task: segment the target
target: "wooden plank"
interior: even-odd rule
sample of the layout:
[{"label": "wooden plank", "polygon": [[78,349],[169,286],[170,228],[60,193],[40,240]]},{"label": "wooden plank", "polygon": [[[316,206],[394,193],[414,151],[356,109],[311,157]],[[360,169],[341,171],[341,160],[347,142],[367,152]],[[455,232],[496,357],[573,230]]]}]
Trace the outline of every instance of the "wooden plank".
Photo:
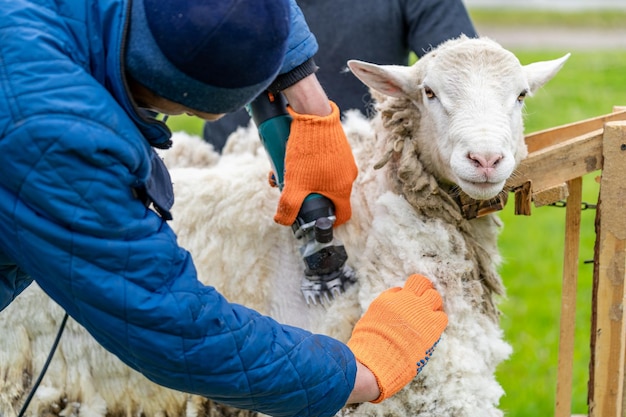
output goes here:
[{"label": "wooden plank", "polygon": [[583,176],[588,173],[601,169],[602,165],[602,150],[603,128],[556,144],[531,153],[521,163],[516,172],[507,182],[507,186],[513,189],[520,187],[524,182],[531,181],[534,193],[558,186],[562,183]]},{"label": "wooden plank", "polygon": [[624,352],[626,346],[623,311],[624,303],[624,275],[626,271],[626,216],[623,211],[626,206],[626,131],[626,122],[612,122],[605,126],[603,145],[603,153],[604,159],[596,224],[597,230],[594,276],[592,328],[589,405],[590,417],[622,417],[624,396]]},{"label": "wooden plank", "polygon": [[567,183],[562,183],[557,186],[533,193],[532,197],[535,207],[539,207],[555,203],[559,201],[564,200],[568,198],[569,194]]},{"label": "wooden plank", "polygon": [[622,108],[616,106],[613,113],[608,114],[544,130],[529,134],[525,138],[529,153],[535,152],[546,147],[552,146],[575,137],[585,135],[592,131],[600,129],[608,122],[626,120],[626,108]]},{"label": "wooden plank", "polygon": [[[625,322],[626,320],[622,319],[621,331],[621,338],[620,363],[619,367],[620,373],[618,380],[618,385],[617,390],[618,394],[617,415],[624,416],[626,404],[625,380],[626,378],[625,358],[626,356],[626,329]],[[622,310],[626,299],[626,295],[622,297]],[[621,401],[619,401],[619,397],[621,394]],[[626,284],[624,289],[626,292]],[[622,312],[623,315],[623,309]]]},{"label": "wooden plank", "polygon": [[580,231],[582,198],[582,179],[580,177],[566,182],[569,193],[566,206],[565,238],[561,304],[560,331],[558,360],[555,417],[571,417],[571,412],[573,371],[576,317],[576,299],[578,275]]}]

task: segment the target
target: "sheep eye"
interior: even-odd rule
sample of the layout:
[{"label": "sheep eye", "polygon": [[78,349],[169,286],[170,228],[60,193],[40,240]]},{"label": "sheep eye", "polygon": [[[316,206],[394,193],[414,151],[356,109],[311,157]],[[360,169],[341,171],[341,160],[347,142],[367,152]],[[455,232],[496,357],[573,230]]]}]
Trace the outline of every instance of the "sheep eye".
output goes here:
[{"label": "sheep eye", "polygon": [[434,99],[436,96],[432,89],[428,87],[424,87],[424,92],[427,98],[430,99]]},{"label": "sheep eye", "polygon": [[527,90],[524,90],[518,95],[517,100],[519,102],[523,102],[528,93]]}]

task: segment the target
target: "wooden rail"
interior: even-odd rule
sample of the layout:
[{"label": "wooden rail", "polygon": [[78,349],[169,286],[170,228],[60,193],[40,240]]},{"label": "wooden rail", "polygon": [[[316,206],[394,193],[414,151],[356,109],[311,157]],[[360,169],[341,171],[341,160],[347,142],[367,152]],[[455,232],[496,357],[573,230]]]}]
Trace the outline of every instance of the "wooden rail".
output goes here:
[{"label": "wooden rail", "polygon": [[516,214],[531,215],[531,203],[539,206],[567,199],[563,276],[555,417],[571,417],[573,351],[574,347],[575,308],[578,274],[582,187],[582,176],[595,171],[601,170],[600,191],[596,216],[596,237],[594,256],[592,323],[590,339],[591,352],[588,399],[589,417],[624,417],[626,398],[624,390],[626,367],[626,321],[622,315],[626,298],[624,281],[626,268],[626,108],[616,106],[613,113],[541,131],[526,136],[529,155],[522,163],[515,177],[506,183],[515,194]]}]

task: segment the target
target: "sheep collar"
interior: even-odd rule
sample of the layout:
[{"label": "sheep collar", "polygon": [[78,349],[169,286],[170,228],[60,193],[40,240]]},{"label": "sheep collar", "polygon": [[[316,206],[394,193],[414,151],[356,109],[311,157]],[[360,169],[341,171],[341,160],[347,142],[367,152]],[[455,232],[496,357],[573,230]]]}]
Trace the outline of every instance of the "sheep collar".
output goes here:
[{"label": "sheep collar", "polygon": [[455,192],[447,191],[457,204],[464,218],[468,220],[481,217],[501,210],[505,207],[508,199],[508,194],[505,190],[497,196],[489,200],[475,200],[457,189]]}]

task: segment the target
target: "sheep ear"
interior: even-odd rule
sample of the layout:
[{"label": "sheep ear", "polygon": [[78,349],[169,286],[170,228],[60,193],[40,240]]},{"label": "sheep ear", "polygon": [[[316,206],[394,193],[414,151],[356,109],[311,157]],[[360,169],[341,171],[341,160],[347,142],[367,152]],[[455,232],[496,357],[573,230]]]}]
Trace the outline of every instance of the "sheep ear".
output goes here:
[{"label": "sheep ear", "polygon": [[535,92],[556,75],[556,74],[563,66],[571,54],[568,53],[562,57],[554,60],[537,62],[522,66],[528,82],[531,94]]},{"label": "sheep ear", "polygon": [[395,97],[405,97],[409,78],[408,67],[396,65],[378,65],[356,60],[349,60],[347,64],[353,74],[369,87],[383,94]]}]

